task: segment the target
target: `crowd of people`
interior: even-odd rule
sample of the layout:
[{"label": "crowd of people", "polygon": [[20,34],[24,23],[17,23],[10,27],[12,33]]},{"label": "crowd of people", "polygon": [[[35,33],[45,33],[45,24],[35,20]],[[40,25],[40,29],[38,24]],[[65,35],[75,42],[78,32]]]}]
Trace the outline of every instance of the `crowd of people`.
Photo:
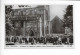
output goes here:
[{"label": "crowd of people", "polygon": [[50,43],[54,45],[72,45],[73,43],[73,36],[71,35],[60,35],[62,36],[57,35],[54,37],[50,35],[45,35],[47,36],[39,37],[32,37],[34,36],[28,37],[24,37],[20,36],[22,37],[18,36],[7,36],[6,39],[6,45],[16,45],[16,43],[21,44],[25,43],[24,44],[26,45],[31,44],[31,45],[42,44],[46,44]]}]

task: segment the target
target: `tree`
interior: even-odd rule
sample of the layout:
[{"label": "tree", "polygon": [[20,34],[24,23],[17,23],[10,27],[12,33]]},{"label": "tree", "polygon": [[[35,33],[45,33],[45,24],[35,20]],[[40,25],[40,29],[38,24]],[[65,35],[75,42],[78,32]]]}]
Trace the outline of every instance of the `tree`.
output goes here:
[{"label": "tree", "polygon": [[6,28],[6,35],[9,35],[11,32],[13,28],[11,19],[10,18],[10,14],[12,10],[12,6],[11,5],[7,5],[6,7],[5,5],[5,14],[6,22],[5,20],[6,24],[5,22]]},{"label": "tree", "polygon": [[66,9],[66,11],[64,15],[64,27],[69,27],[73,32],[73,6],[72,5],[68,5]]}]

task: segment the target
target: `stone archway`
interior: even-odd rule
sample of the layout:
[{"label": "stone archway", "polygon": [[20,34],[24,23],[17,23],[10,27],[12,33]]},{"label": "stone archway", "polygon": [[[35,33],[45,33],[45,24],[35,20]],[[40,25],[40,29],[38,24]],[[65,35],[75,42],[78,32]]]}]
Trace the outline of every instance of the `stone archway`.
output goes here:
[{"label": "stone archway", "polygon": [[29,34],[30,36],[34,36],[34,31],[32,30],[30,30]]},{"label": "stone archway", "polygon": [[31,36],[35,36],[35,30],[32,28],[29,29],[29,34],[28,32],[29,36],[33,37]]}]

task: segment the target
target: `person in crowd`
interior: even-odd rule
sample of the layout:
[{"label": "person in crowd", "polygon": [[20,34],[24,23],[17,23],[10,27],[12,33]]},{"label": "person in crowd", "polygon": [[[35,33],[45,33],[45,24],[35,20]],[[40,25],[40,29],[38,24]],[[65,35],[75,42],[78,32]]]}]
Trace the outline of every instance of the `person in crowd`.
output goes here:
[{"label": "person in crowd", "polygon": [[45,36],[43,39],[43,43],[46,44],[47,44],[47,40]]},{"label": "person in crowd", "polygon": [[58,38],[58,44],[60,44],[61,46],[62,40],[61,41],[62,37],[60,35]]},{"label": "person in crowd", "polygon": [[22,38],[20,38],[19,43],[22,44]]},{"label": "person in crowd", "polygon": [[65,44],[67,44],[67,39],[65,35],[62,39],[62,43]]},{"label": "person in crowd", "polygon": [[31,45],[35,44],[34,43],[34,38],[32,36],[31,41]]},{"label": "person in crowd", "polygon": [[25,44],[28,44],[28,38],[25,37]]},{"label": "person in crowd", "polygon": [[69,42],[71,46],[73,43],[73,36],[70,35],[69,38]]}]

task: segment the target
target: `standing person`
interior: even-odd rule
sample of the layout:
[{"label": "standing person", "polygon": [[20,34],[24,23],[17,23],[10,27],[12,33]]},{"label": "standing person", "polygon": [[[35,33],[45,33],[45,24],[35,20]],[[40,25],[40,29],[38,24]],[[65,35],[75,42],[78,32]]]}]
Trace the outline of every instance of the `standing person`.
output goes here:
[{"label": "standing person", "polygon": [[58,44],[58,36],[59,38],[58,34],[55,38],[55,43]]},{"label": "standing person", "polygon": [[46,37],[44,37],[43,40],[44,44],[48,43],[47,42]]},{"label": "standing person", "polygon": [[10,41],[13,42],[13,36],[11,34]]},{"label": "standing person", "polygon": [[70,44],[69,41],[69,36],[67,36],[67,44],[69,45]]},{"label": "standing person", "polygon": [[70,35],[69,40],[71,46],[73,43],[73,36]]},{"label": "standing person", "polygon": [[62,36],[58,37],[58,44],[61,44],[62,40],[61,42],[61,37]]},{"label": "standing person", "polygon": [[29,33],[27,37],[27,41],[29,44]]},{"label": "standing person", "polygon": [[34,32],[32,30],[30,31],[31,41],[32,46],[34,44],[34,40],[33,35],[34,37]]},{"label": "standing person", "polygon": [[22,39],[21,37],[19,43],[21,44],[22,43]]}]

